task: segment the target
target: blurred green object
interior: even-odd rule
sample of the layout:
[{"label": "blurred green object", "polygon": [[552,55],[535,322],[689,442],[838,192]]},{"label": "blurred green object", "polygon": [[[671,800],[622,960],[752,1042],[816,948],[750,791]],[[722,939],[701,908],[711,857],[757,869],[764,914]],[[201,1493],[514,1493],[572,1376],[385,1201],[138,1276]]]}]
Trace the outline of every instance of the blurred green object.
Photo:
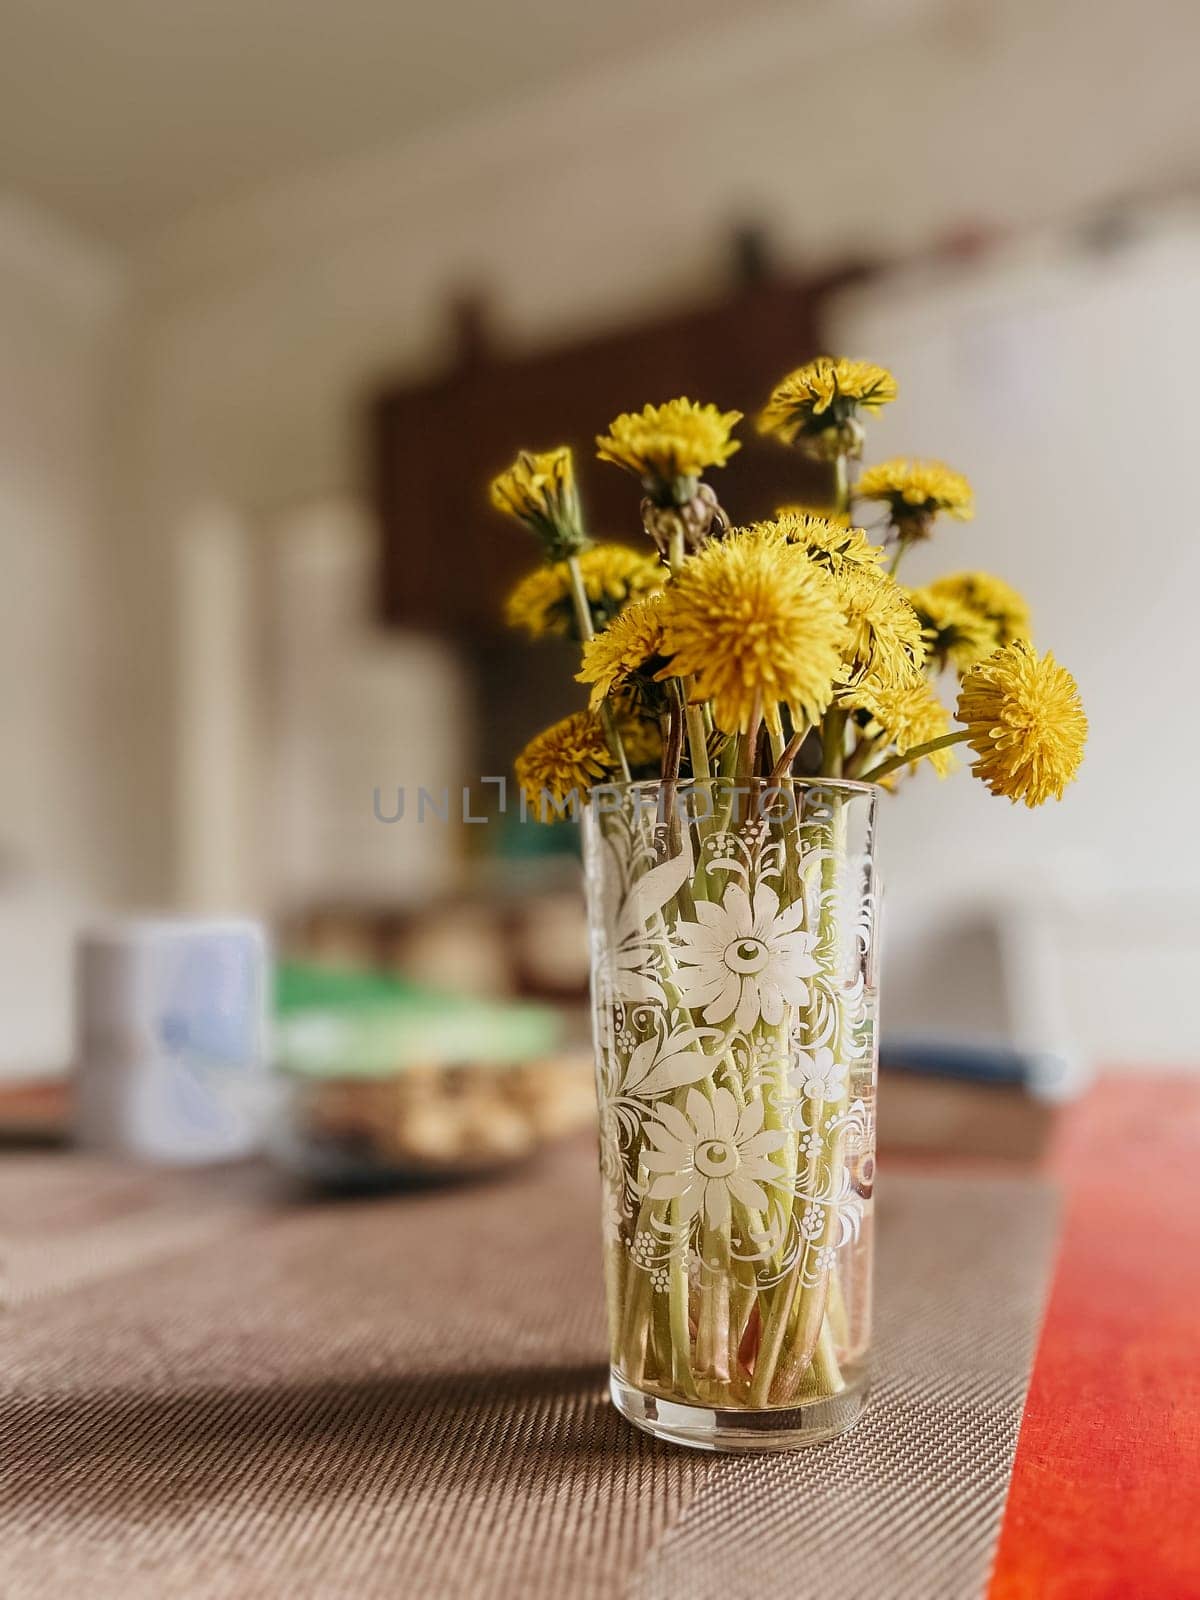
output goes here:
[{"label": "blurred green object", "polygon": [[308,1077],[383,1077],[413,1066],[508,1066],[522,1064],[551,1054],[562,1045],[562,1022],[556,1010],[529,1002],[489,1002],[440,992],[390,976],[285,962],[277,968],[275,995],[275,1061],[282,1070]]}]

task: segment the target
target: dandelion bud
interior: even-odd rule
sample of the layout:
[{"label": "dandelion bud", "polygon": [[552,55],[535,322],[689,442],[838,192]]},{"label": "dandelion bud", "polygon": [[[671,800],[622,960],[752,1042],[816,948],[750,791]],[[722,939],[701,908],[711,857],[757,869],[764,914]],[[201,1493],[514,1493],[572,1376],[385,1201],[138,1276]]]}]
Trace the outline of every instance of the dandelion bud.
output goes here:
[{"label": "dandelion bud", "polygon": [[691,497],[680,506],[659,506],[650,497],[643,498],[640,508],[644,527],[665,560],[669,556],[673,542],[681,541],[686,552],[694,553],[704,545],[715,526],[718,533],[722,533],[728,528],[728,522],[713,490],[707,485],[700,483]]}]

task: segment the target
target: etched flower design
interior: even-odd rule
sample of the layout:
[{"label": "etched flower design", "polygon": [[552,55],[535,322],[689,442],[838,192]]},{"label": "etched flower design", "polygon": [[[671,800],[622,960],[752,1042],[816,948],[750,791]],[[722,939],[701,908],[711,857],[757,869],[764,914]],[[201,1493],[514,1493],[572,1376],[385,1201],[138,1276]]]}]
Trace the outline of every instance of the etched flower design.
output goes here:
[{"label": "etched flower design", "polygon": [[817,1272],[824,1273],[830,1271],[835,1263],[836,1247],[829,1245],[824,1245],[817,1250],[814,1257],[814,1266]]},{"label": "etched flower design", "polygon": [[787,1059],[787,1046],[775,1035],[759,1035],[750,1042],[749,1058],[752,1065],[759,1069],[778,1064]]},{"label": "etched flower design", "polygon": [[775,1181],[781,1174],[769,1156],[786,1142],[783,1132],[762,1130],[764,1111],[762,1100],[753,1100],[740,1112],[730,1090],[716,1087],[710,1101],[699,1089],[690,1088],[686,1097],[686,1114],[667,1102],[656,1107],[656,1119],[646,1123],[646,1135],[654,1148],[643,1152],[642,1161],[655,1176],[648,1193],[652,1200],[679,1200],[682,1219],[688,1222],[701,1212],[710,1227],[719,1227],[729,1222],[732,1198],[747,1207],[765,1210],[770,1200],[762,1183]]},{"label": "etched flower design", "polygon": [[599,1148],[601,1173],[610,1185],[619,1182],[624,1172],[621,1145],[622,1131],[617,1109],[610,1104],[605,1104],[601,1109],[599,1123]]},{"label": "etched flower design", "polygon": [[639,1230],[629,1244],[629,1250],[632,1257],[639,1266],[649,1269],[654,1262],[657,1254],[657,1245],[652,1235],[647,1230]]},{"label": "etched flower design", "polygon": [[847,1087],[848,1067],[844,1064],[837,1062],[830,1047],[823,1046],[810,1053],[799,1051],[794,1054],[792,1068],[789,1073],[789,1082],[796,1091],[808,1098],[825,1102],[836,1102],[844,1096]]},{"label": "etched flower design", "polygon": [[602,1201],[602,1235],[606,1244],[618,1245],[621,1240],[622,1211],[620,1202],[614,1190],[605,1185]]},{"label": "etched flower design", "polygon": [[824,1147],[824,1140],[818,1132],[813,1131],[805,1133],[800,1139],[798,1147],[801,1154],[809,1158],[814,1158],[819,1155]]},{"label": "etched flower design", "polygon": [[802,900],[781,910],[776,892],[767,884],[758,884],[752,899],[742,884],[730,884],[721,902],[696,902],[697,922],[680,921],[676,928],[681,969],[677,981],[686,1005],[701,1012],[706,1023],[719,1023],[733,1017],[737,1028],[748,1032],[761,1020],[771,1027],[783,1022],[786,1005],[806,1006],[810,997],[804,979],[816,973],[819,966],[812,953],[816,936],[799,931],[805,914]]},{"label": "etched flower design", "polygon": [[805,1209],[800,1224],[802,1236],[811,1241],[820,1237],[824,1228],[824,1209],[818,1204],[808,1204]]}]

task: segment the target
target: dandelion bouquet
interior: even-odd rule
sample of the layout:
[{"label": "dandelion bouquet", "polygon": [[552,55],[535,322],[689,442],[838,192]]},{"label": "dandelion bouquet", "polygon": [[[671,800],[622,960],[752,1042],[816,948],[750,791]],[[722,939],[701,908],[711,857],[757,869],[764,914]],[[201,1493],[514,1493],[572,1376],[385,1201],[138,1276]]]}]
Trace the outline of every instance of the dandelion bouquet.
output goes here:
[{"label": "dandelion bouquet", "polygon": [[[1074,681],[1052,656],[1034,649],[1025,601],[998,577],[968,570],[911,590],[897,576],[906,552],[944,521],[974,514],[967,479],[937,461],[893,460],[859,470],[868,418],[897,397],[895,379],[878,365],[821,357],[785,377],[760,412],[759,429],[830,464],[834,496],[828,508],[780,507],[770,519],[733,528],[705,475],[733,457],[740,414],[681,399],[617,417],[597,442],[598,455],[639,480],[644,549],[592,542],[587,535],[568,448],[524,454],[492,484],[493,503],[536,534],[544,560],[509,596],[508,621],[535,637],[564,633],[579,642],[587,705],[533,738],[516,761],[525,807],[541,822],[582,815],[590,918],[613,1397],[625,1416],[654,1432],[711,1448],[776,1448],[824,1439],[852,1424],[865,1397],[869,1338],[876,1020],[874,828],[879,793],[902,788],[921,763],[947,777],[960,744],[972,753],[971,771],[994,793],[1033,807],[1060,796],[1081,762],[1087,727]],[[939,692],[957,679],[953,711]]]}]

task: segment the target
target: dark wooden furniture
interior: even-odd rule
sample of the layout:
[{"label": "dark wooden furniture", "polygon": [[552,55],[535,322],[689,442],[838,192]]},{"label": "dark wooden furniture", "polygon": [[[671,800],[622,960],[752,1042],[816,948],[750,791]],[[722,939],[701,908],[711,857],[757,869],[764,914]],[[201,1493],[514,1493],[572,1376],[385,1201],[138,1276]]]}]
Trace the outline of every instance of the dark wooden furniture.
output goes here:
[{"label": "dark wooden furniture", "polygon": [[444,372],[424,382],[383,388],[370,406],[370,460],[373,497],[381,531],[379,613],[383,623],[450,633],[470,661],[475,694],[472,771],[508,772],[513,754],[533,731],[582,703],[582,692],[571,680],[578,660],[574,647],[550,642],[535,650],[503,629],[502,607],[511,585],[540,559],[531,539],[488,505],[487,484],[521,449],[573,445],[589,529],[594,537],[640,542],[639,487],[627,474],[594,460],[593,440],[618,413],[681,395],[745,412],[741,451],[712,480],[734,522],[763,517],[787,501],[823,501],[830,491],[824,470],[756,434],[753,419],[780,375],[823,349],[822,312],[830,294],[874,270],[853,262],[815,279],[782,278],[767,271],[762,237],[749,230],[736,236],[731,289],[711,303],[534,353],[507,353],[488,337],[486,308],[476,302],[459,304],[457,357]]},{"label": "dark wooden furniture", "polygon": [[590,528],[595,537],[640,539],[637,485],[626,475],[593,459],[593,439],[617,413],[681,395],[745,411],[741,452],[713,480],[735,521],[766,515],[779,503],[824,494],[822,474],[795,455],[757,437],[752,420],[778,376],[822,348],[821,311],[828,294],[865,270],[850,266],[816,280],[777,279],[763,269],[761,247],[752,233],[738,239],[738,274],[731,294],[711,304],[534,354],[510,355],[490,345],[480,306],[459,307],[459,356],[451,368],[428,382],[384,389],[370,408],[373,494],[382,529],[380,607],[385,622],[485,637],[498,631],[503,596],[537,557],[529,543],[487,504],[487,484],[521,449],[573,444]]}]

